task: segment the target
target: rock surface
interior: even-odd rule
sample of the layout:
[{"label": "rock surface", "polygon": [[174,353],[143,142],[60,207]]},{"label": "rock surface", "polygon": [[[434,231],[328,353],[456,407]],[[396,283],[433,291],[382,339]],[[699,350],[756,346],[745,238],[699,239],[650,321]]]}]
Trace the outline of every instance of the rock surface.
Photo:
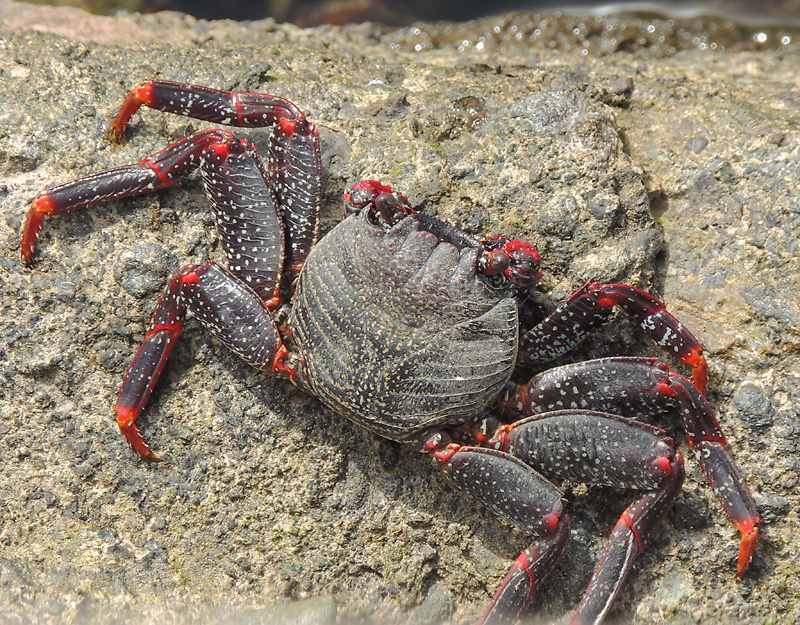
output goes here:
[{"label": "rock surface", "polygon": [[[588,279],[628,282],[659,294],[706,346],[711,369],[711,399],[764,518],[758,555],[743,582],[732,579],[738,538],[724,517],[673,419],[663,422],[688,460],[685,490],[631,577],[611,618],[634,623],[792,623],[800,621],[800,467],[800,262],[800,127],[800,68],[787,50],[693,51],[656,55],[646,46],[596,55],[521,46],[490,51],[429,47],[417,53],[372,26],[304,30],[267,21],[247,24],[198,22],[175,14],[111,18],[114,37],[101,37],[94,17],[71,12],[67,39],[42,26],[51,17],[45,8],[27,23],[11,20],[16,3],[3,2],[0,62],[5,95],[0,103],[0,242],[0,611],[4,623],[162,622],[166,623],[313,622],[474,622],[527,538],[452,489],[426,458],[360,430],[285,383],[267,378],[238,361],[190,322],[142,421],[145,436],[166,462],[151,467],[136,459],[117,431],[112,410],[117,390],[167,276],[184,264],[220,255],[198,177],[162,193],[46,220],[34,268],[24,268],[17,255],[19,235],[27,207],[42,187],[97,170],[136,161],[204,124],[145,110],[136,118],[125,144],[114,147],[101,139],[103,123],[135,83],[157,76],[237,90],[263,90],[293,99],[321,128],[326,175],[323,230],[340,220],[340,196],[349,181],[375,177],[407,192],[414,204],[477,235],[504,233],[537,243],[545,274],[533,314],[567,297]],[[533,622],[566,621],[581,595],[606,536],[630,495],[575,485],[571,549],[526,616]],[[574,358],[657,351],[622,318],[576,352]],[[264,133],[241,132],[262,144]]]}]

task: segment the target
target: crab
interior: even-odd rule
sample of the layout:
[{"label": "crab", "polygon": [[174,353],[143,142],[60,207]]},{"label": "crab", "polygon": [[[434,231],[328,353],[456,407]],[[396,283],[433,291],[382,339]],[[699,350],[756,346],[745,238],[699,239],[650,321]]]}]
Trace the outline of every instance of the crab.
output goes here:
[{"label": "crab", "polygon": [[[534,245],[500,236],[478,240],[449,224],[414,209],[406,196],[375,180],[358,181],[343,195],[347,217],[318,241],[322,172],[318,130],[291,101],[266,94],[224,91],[181,83],[151,79],[132,89],[107,130],[118,141],[140,106],[237,127],[270,127],[268,154],[263,162],[253,144],[223,129],[201,130],[133,164],[91,174],[43,190],[30,207],[21,238],[21,257],[29,266],[45,215],[57,215],[107,201],[157,191],[200,169],[226,259],[187,265],[169,279],[121,387],[115,407],[120,431],[142,459],[159,462],[136,425],[177,340],[189,311],[220,341],[253,366],[289,381],[355,423],[431,456],[451,482],[533,537],[512,565],[478,624],[513,623],[559,561],[569,543],[570,525],[560,481],[570,480],[634,490],[640,493],[618,519],[572,621],[597,624],[606,616],[640,553],[674,503],[684,480],[683,458],[665,431],[631,418],[675,412],[682,418],[689,443],[729,520],[742,533],[735,577],[742,578],[753,558],[759,531],[759,514],[747,486],[728,451],[725,437],[705,396],[709,374],[699,341],[655,296],[632,286],[589,282],[533,328],[520,331],[519,307],[541,276],[539,255]],[[628,315],[667,353],[692,369],[691,381],[653,358],[616,357],[573,363],[543,371],[524,384],[511,381],[516,365],[539,366],[566,353],[588,334],[611,319],[616,307]]]}]

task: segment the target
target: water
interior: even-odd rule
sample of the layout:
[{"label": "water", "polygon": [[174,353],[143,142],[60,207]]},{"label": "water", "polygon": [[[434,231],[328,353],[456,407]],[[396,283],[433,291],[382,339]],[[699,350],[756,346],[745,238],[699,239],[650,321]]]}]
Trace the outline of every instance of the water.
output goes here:
[{"label": "water", "polygon": [[703,16],[716,16],[750,25],[767,25],[800,26],[800,0],[729,0],[650,2],[633,2],[532,0],[495,0],[490,3],[479,0],[444,1],[440,0],[425,2],[418,0],[377,0],[345,2],[334,0],[225,0],[28,0],[40,4],[72,4],[96,13],[108,14],[120,10],[147,12],[166,10],[180,11],[204,19],[254,20],[272,17],[280,21],[290,21],[305,25],[370,21],[376,21],[391,25],[406,25],[419,20],[441,20],[462,21],[510,11],[554,11],[575,12],[605,15],[622,11],[646,11],[681,19]]}]

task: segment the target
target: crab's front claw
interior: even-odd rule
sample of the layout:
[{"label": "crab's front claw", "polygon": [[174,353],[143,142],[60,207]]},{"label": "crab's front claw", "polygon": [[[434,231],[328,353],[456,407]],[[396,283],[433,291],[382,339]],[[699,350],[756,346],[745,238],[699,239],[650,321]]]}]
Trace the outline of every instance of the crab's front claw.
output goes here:
[{"label": "crab's front claw", "polygon": [[514,239],[513,240],[500,236],[494,236],[480,241],[485,250],[479,262],[479,269],[482,274],[488,277],[499,275],[519,289],[528,290],[535,286],[542,276],[540,269],[541,260],[537,249],[531,244]]}]

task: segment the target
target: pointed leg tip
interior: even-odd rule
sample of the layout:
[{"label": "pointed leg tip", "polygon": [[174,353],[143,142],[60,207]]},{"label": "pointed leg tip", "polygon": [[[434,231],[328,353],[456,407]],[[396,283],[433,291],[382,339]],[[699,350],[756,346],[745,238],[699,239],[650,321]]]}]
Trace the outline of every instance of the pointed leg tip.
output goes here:
[{"label": "pointed leg tip", "polygon": [[137,454],[144,460],[150,463],[158,463],[163,460],[155,456],[143,438],[139,430],[133,422],[137,416],[130,411],[118,409],[118,415],[117,420],[120,431]]},{"label": "pointed leg tip", "polygon": [[737,565],[736,579],[741,580],[751,564],[756,548],[759,534],[759,530],[758,526],[754,525],[748,529],[742,529],[742,536]]},{"label": "pointed leg tip", "polygon": [[690,365],[692,369],[692,378],[695,385],[702,395],[706,396],[708,389],[708,367],[707,362],[702,352],[702,349],[691,350],[689,355],[686,359],[686,363]]},{"label": "pointed leg tip", "polygon": [[32,246],[21,245],[20,250],[20,256],[22,261],[27,267],[31,267],[33,263],[32,262],[33,249]]},{"label": "pointed leg tip", "polygon": [[29,267],[32,263],[32,258],[35,248],[35,244],[38,238],[43,225],[45,214],[52,214],[56,208],[51,198],[45,190],[33,203],[28,210],[23,228],[19,247],[22,260]]},{"label": "pointed leg tip", "polygon": [[125,126],[118,123],[116,115],[106,117],[104,124],[104,136],[113,143],[120,144],[125,134]]},{"label": "pointed leg tip", "polygon": [[161,463],[163,460],[155,455],[151,450],[147,444],[142,441],[140,445],[134,445],[133,448],[140,457],[140,458],[148,463],[155,463],[153,464]]}]

